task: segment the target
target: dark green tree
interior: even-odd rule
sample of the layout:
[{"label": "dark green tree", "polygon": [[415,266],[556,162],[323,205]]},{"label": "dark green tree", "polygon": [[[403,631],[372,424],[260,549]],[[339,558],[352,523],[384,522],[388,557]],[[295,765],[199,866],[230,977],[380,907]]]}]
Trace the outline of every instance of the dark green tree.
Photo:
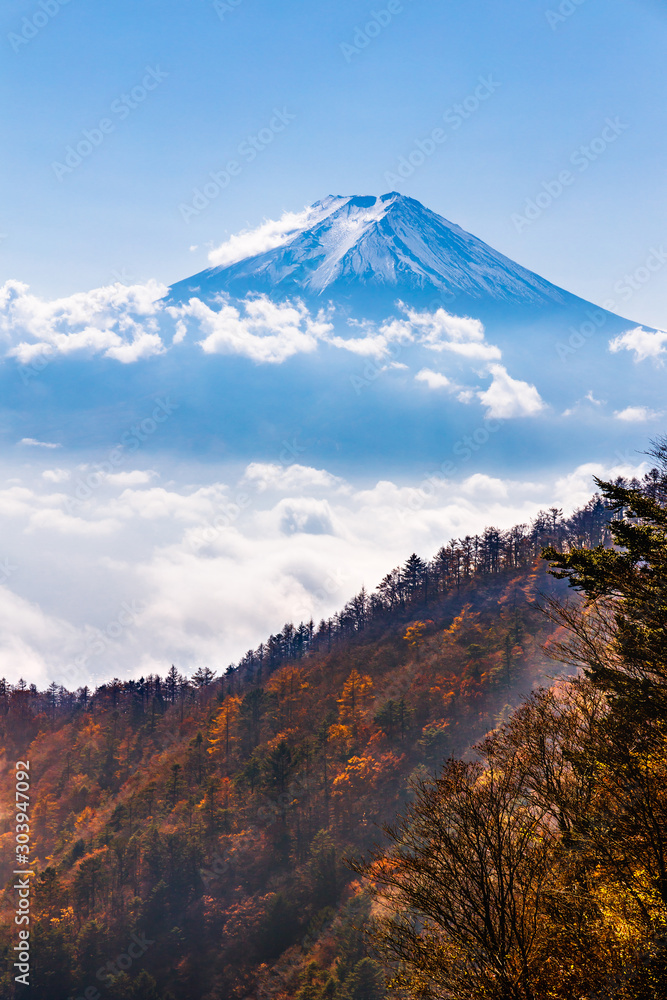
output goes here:
[{"label": "dark green tree", "polygon": [[568,581],[570,587],[584,595],[583,603],[548,601],[546,610],[552,620],[568,629],[569,639],[553,647],[559,658],[581,666],[594,683],[623,705],[632,716],[655,719],[664,717],[667,706],[667,508],[640,488],[596,480],[599,488],[615,518],[610,526],[614,547],[576,548],[563,553],[549,546],[542,554],[550,561],[552,575]]},{"label": "dark green tree", "polygon": [[385,978],[382,970],[378,963],[367,957],[356,964],[347,978],[345,984],[347,996],[352,1000],[383,1000],[386,994],[385,985]]}]

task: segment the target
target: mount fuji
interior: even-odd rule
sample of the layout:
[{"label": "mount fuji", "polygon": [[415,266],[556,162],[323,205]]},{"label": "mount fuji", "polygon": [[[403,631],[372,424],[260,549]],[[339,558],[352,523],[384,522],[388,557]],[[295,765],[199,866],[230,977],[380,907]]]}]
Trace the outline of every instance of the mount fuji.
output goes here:
[{"label": "mount fuji", "polygon": [[[0,369],[4,438],[52,441],[73,449],[112,447],[143,417],[150,402],[166,393],[179,403],[167,434],[150,435],[140,446],[210,461],[274,461],[296,439],[304,461],[347,475],[353,470],[411,476],[433,466],[461,469],[461,459],[485,469],[556,467],[608,453],[612,426],[615,450],[629,449],[662,429],[667,334],[638,326],[614,313],[614,304],[593,305],[526,269],[411,198],[393,192],[379,196],[334,196],[230,238],[208,254],[212,267],[170,286],[101,289],[47,305],[30,298],[19,283],[10,283],[3,306],[14,344]],[[486,443],[481,450],[465,443],[475,436]],[[46,359],[35,371],[33,358]]]},{"label": "mount fuji", "polygon": [[268,243],[274,243],[261,253],[235,259],[243,250],[243,240],[235,240],[217,252],[224,262],[173,285],[170,291],[174,301],[194,295],[208,299],[222,292],[244,296],[248,291],[267,292],[274,296],[348,300],[352,295],[372,306],[401,297],[420,302],[440,293],[451,300],[487,301],[536,306],[562,305],[574,297],[492,249],[476,237],[424,207],[415,200],[394,192],[380,196],[331,196],[308,207],[292,228],[265,234]]}]

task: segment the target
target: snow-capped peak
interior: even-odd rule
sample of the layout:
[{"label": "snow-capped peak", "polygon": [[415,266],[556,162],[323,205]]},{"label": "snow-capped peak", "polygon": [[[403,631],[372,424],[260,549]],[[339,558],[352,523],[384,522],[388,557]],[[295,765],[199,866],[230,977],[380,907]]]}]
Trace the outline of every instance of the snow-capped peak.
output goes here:
[{"label": "snow-capped peak", "polygon": [[229,239],[210,253],[212,268],[172,287],[172,297],[181,298],[194,293],[209,296],[223,291],[238,292],[261,290],[283,294],[333,294],[335,290],[346,292],[363,288],[393,290],[397,296],[416,291],[436,290],[474,298],[541,303],[562,301],[566,293],[496,251],[472,235],[408,197],[392,192],[379,196],[329,196],[297,213],[285,213],[278,221],[267,220],[255,230],[247,230]]}]

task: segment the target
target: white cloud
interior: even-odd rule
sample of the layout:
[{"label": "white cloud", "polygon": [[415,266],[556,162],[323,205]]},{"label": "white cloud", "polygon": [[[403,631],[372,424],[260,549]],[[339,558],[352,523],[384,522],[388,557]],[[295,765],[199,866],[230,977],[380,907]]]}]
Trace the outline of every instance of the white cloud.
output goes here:
[{"label": "white cloud", "polygon": [[423,382],[432,390],[445,389],[451,390],[456,388],[449,378],[443,374],[424,368],[415,375],[415,380]]},{"label": "white cloud", "polygon": [[328,339],[328,343],[337,348],[345,350],[366,357],[382,358],[386,356],[388,349],[388,345],[385,337],[380,334],[368,335],[362,338],[347,338],[339,336],[333,336]]},{"label": "white cloud", "polygon": [[0,490],[0,518],[28,517],[32,509],[39,506],[37,498],[33,490],[21,485],[11,485],[9,489]]},{"label": "white cloud", "polygon": [[625,349],[635,353],[634,362],[638,363],[650,358],[661,363],[661,356],[667,352],[667,332],[645,330],[641,327],[637,327],[611,340],[609,344],[610,351],[615,353]]},{"label": "white cloud", "polygon": [[56,449],[63,446],[59,443],[45,442],[32,438],[24,438],[19,441],[20,445],[50,449]]},{"label": "white cloud", "polygon": [[[334,336],[328,337],[328,343],[338,348],[361,355],[381,359],[392,353],[394,344],[407,344],[414,343],[415,338],[410,324],[404,320],[393,318],[383,322],[376,333],[374,324],[369,321],[348,321],[348,325],[353,329],[360,329],[364,332],[364,336],[350,337]],[[389,367],[400,367],[399,363],[394,363]]]},{"label": "white cloud", "polygon": [[46,612],[36,604],[13,593],[8,586],[0,586],[0,675],[15,682],[21,676],[29,683],[34,683],[43,690],[53,679],[53,650],[59,650],[66,655],[73,652],[83,641],[83,633],[60,616]]},{"label": "white cloud", "polygon": [[80,536],[84,537],[97,536],[108,536],[114,533],[120,526],[119,521],[109,518],[89,519],[71,515],[59,509],[48,508],[31,513],[29,524],[25,531],[29,533],[44,531],[53,532],[67,536]]},{"label": "white cloud", "polygon": [[290,493],[297,490],[320,489],[342,489],[346,487],[345,481],[323,470],[296,464],[285,466],[267,463],[251,463],[246,470],[242,482],[251,486],[261,493],[270,490],[279,490]]},{"label": "white cloud", "polygon": [[206,335],[198,342],[205,353],[240,354],[258,362],[279,363],[298,353],[310,353],[316,350],[319,340],[328,336],[333,328],[322,311],[314,318],[302,302],[276,303],[264,295],[246,299],[239,307],[231,306],[228,299],[223,299],[218,310],[214,310],[195,297],[188,304],[178,307],[170,307],[170,313],[175,316],[189,317],[197,321],[200,332]]},{"label": "white cloud", "polygon": [[234,235],[209,252],[208,258],[211,265],[225,267],[244,258],[254,256],[285,244],[300,231],[321,221],[334,211],[345,199],[335,198],[306,208],[300,212],[286,212],[277,220],[265,220],[260,226],[242,231]]},{"label": "white cloud", "polygon": [[143,285],[124,286],[120,283],[48,301],[30,293],[29,287],[21,282],[9,280],[0,289],[0,331],[8,345],[8,354],[26,365],[42,354],[47,362],[50,356],[81,351],[100,353],[124,363],[130,363],[140,358],[162,353],[164,349],[158,330],[156,317],[163,310],[160,300],[166,293],[167,287],[153,280]]},{"label": "white cloud", "polygon": [[208,253],[208,258],[211,265],[225,267],[247,257],[251,257],[282,245],[308,224],[308,209],[301,212],[286,212],[277,220],[267,220],[256,228],[244,230],[234,235]]},{"label": "white cloud", "polygon": [[63,469],[47,469],[42,472],[42,478],[49,482],[57,483],[61,483],[69,480],[71,474],[69,470]]},{"label": "white cloud", "polygon": [[159,474],[153,470],[136,470],[123,471],[116,473],[106,474],[105,478],[106,482],[112,485],[120,487],[125,487],[145,484],[149,483]]},{"label": "white cloud", "polygon": [[490,498],[503,499],[508,496],[508,484],[499,478],[493,477],[480,473],[476,473],[464,481],[461,485],[461,491],[468,496],[485,496]]},{"label": "white cloud", "polygon": [[484,326],[481,321],[474,318],[457,316],[449,313],[444,308],[439,308],[434,312],[406,309],[409,320],[413,326],[424,331],[423,342],[430,344],[440,345],[442,338],[459,342],[471,341],[482,342],[485,336]]},{"label": "white cloud", "polygon": [[649,466],[645,463],[634,465],[629,461],[621,461],[616,464],[607,467],[601,463],[586,463],[579,466],[569,473],[557,477],[555,483],[550,488],[552,495],[551,501],[543,506],[562,506],[567,513],[577,507],[583,506],[590,498],[594,490],[593,476],[605,480],[615,480],[619,475],[630,479],[634,476],[641,477],[647,470]]},{"label": "white cloud", "polygon": [[475,391],[471,389],[465,389],[457,393],[457,399],[464,404],[468,404],[472,402],[475,398]]},{"label": "white cloud", "polygon": [[388,343],[400,343],[405,342],[409,343],[414,341],[414,334],[410,323],[400,318],[392,317],[382,322],[380,326],[380,333]]},{"label": "white cloud", "polygon": [[516,417],[524,417],[533,416],[543,410],[545,405],[536,387],[526,382],[511,378],[504,366],[497,364],[491,364],[488,371],[492,376],[492,382],[488,389],[477,393],[479,399],[487,408],[486,417],[504,419]]},{"label": "white cloud", "polygon": [[[437,352],[448,351],[468,361],[492,362],[501,359],[501,352],[498,347],[486,342],[484,326],[479,320],[469,317],[456,316],[441,308],[433,312],[412,310],[400,302],[399,305],[407,319],[393,317],[386,320],[378,327],[368,321],[350,322],[350,326],[362,328],[364,337],[342,337],[338,335],[328,338],[331,345],[365,356],[370,356],[382,359],[392,353],[394,344],[407,345],[418,345]],[[438,381],[421,374],[431,370],[425,367],[417,377],[433,388],[443,387],[444,383],[437,386]]]},{"label": "white cloud", "polygon": [[561,415],[564,417],[569,417],[581,412],[582,409],[590,412],[590,408],[586,405],[589,403],[595,406],[605,406],[608,401],[596,398],[592,390],[589,390],[584,397],[575,401],[572,406],[565,409]]},{"label": "white cloud", "polygon": [[333,535],[337,534],[334,524],[334,516],[328,501],[309,497],[289,498],[280,501],[276,508],[281,532],[286,535],[292,535],[297,533],[312,535]]},{"label": "white cloud", "polygon": [[614,416],[621,421],[636,423],[646,422],[650,420],[656,419],[662,415],[660,411],[655,411],[643,406],[629,406],[620,411],[615,411]]},{"label": "white cloud", "polygon": [[473,343],[472,342],[458,343],[443,343],[437,348],[432,349],[444,350],[448,350],[454,353],[473,360],[489,361],[500,360],[502,355],[500,349],[494,345]]},{"label": "white cloud", "polygon": [[455,316],[441,308],[433,312],[426,311],[420,312],[405,308],[410,324],[419,334],[418,341],[433,351],[449,351],[466,358],[490,362],[500,360],[502,351],[496,346],[485,341],[485,330],[481,321],[470,317]]},{"label": "white cloud", "polygon": [[[9,280],[0,289],[0,337],[6,340],[6,354],[40,371],[57,355],[101,355],[126,365],[164,353],[172,346],[181,343],[190,334],[205,354],[236,354],[260,363],[279,364],[296,355],[314,353],[321,344],[366,358],[386,362],[388,367],[405,369],[405,363],[397,360],[402,347],[418,347],[455,354],[463,361],[490,364],[501,357],[500,348],[485,341],[484,325],[477,319],[453,315],[440,308],[434,312],[411,310],[399,302],[403,315],[391,316],[379,324],[366,320],[347,320],[350,335],[346,335],[341,323],[334,329],[332,308],[312,314],[301,300],[277,303],[268,296],[252,294],[240,302],[221,294],[215,303],[205,303],[195,296],[181,305],[165,305],[166,287],[154,281],[142,285],[124,286],[120,283],[48,301],[31,294],[27,285]],[[233,238],[220,253],[229,257],[239,252],[241,239],[246,253],[251,238],[264,243],[284,239],[306,215],[292,213],[255,231]],[[342,199],[329,199],[305,213],[324,218]],[[471,390],[462,390],[461,402],[469,402]],[[173,331],[166,330],[166,319],[173,324]],[[429,385],[436,387],[432,376]]]},{"label": "white cloud", "polygon": [[160,336],[156,333],[148,333],[144,332],[137,335],[132,341],[110,346],[106,351],[106,356],[126,364],[156,355],[161,354],[166,350]]},{"label": "white cloud", "polygon": [[151,487],[147,489],[125,489],[119,496],[100,508],[102,513],[118,518],[140,518],[147,521],[168,520],[195,523],[214,518],[220,509],[224,508],[230,502],[225,488],[219,484],[183,492],[163,487]]}]

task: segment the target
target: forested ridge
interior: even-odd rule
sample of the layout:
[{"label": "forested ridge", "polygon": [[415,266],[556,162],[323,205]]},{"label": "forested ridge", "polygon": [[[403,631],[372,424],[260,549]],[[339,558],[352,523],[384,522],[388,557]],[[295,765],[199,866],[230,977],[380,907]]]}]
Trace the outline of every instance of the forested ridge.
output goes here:
[{"label": "forested ridge", "polygon": [[[616,758],[600,758],[600,731],[628,734],[637,704],[658,704],[638,662],[629,674],[610,651],[615,641],[613,608],[593,617],[582,600],[566,601],[567,581],[589,596],[583,552],[597,552],[592,608],[609,599],[601,574],[623,541],[625,527],[664,512],[664,465],[640,482],[600,484],[600,493],[569,519],[553,508],[529,524],[450,542],[428,562],[414,554],[370,595],[362,591],[329,621],[288,626],[222,673],[204,666],[189,680],[174,666],[163,676],[110,682],[92,690],[0,684],[0,720],[7,803],[15,759],[31,760],[34,882],[31,993],[43,999],[206,1000],[277,997],[304,1000],[382,1000],[389,987],[420,996],[526,998],[658,995],[592,992],[596,972],[616,954],[644,970],[641,989],[655,989],[662,889],[652,886],[649,860],[638,856],[620,881],[593,851],[614,853],[601,832],[621,794],[615,785],[601,791],[597,775],[614,770]],[[457,809],[480,828],[503,830],[512,853],[516,828],[536,869],[513,868],[500,915],[497,896],[506,842],[485,846],[480,884],[490,895],[474,896],[474,874],[466,876],[472,908],[489,914],[481,931],[451,885],[451,922],[419,907],[429,895],[410,898],[408,885],[398,885],[403,850],[420,816],[428,816],[447,862],[444,828],[455,851]],[[508,767],[532,742],[554,757],[549,779],[566,803],[542,809],[539,824],[526,809],[529,768]],[[6,820],[2,841],[5,921],[1,941],[7,963],[0,982],[0,998],[17,997],[10,967],[13,944],[13,821]],[[570,936],[558,937],[555,905],[543,886],[552,879],[582,887],[583,904],[562,903],[559,917]],[[600,669],[590,668],[583,623],[595,622]],[[647,775],[644,757],[637,765],[643,781],[658,782],[663,761],[658,752]],[[555,720],[569,719],[570,744],[562,754]],[[552,935],[517,935],[516,927],[546,927],[545,898]],[[582,947],[589,963],[583,980],[570,968]],[[578,665],[591,675],[572,684],[563,680]],[[667,833],[658,814],[650,818],[657,839]],[[142,953],[127,966],[128,945],[134,940]],[[384,842],[380,826],[386,823],[394,848]],[[388,898],[407,907],[389,914]],[[596,741],[586,744],[582,717]],[[661,717],[655,712],[649,725],[660,731]],[[547,558],[565,580],[549,575]],[[572,777],[587,774],[581,788]]]}]

